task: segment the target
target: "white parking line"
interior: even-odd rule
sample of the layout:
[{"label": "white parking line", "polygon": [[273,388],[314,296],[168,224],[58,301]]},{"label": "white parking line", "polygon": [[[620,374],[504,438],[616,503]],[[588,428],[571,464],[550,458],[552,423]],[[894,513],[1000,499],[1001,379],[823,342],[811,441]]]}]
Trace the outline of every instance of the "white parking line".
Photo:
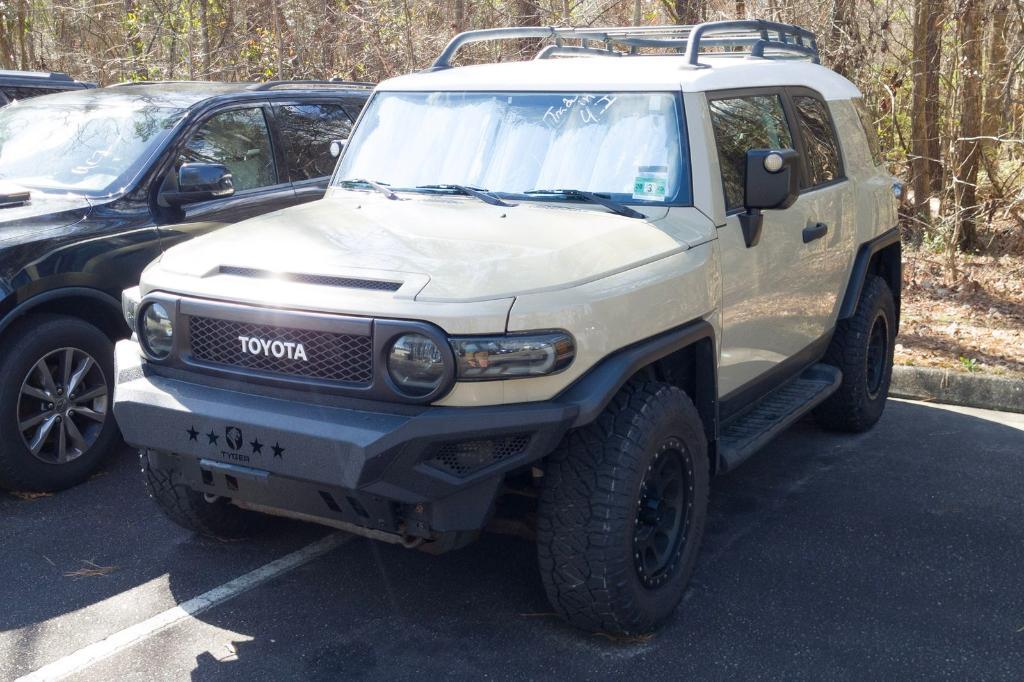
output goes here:
[{"label": "white parking line", "polygon": [[112,634],[102,640],[86,646],[31,673],[19,678],[17,682],[58,680],[80,671],[147,638],[168,627],[229,600],[257,586],[303,565],[329,552],[349,540],[352,536],[338,532],[327,536],[311,544],[204,593],[179,605],[166,610],[150,618]]}]

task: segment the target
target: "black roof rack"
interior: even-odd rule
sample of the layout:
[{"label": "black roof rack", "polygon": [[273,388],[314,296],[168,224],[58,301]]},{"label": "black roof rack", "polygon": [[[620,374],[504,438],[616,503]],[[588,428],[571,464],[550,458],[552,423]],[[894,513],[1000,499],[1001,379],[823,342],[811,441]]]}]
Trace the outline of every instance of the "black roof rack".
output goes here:
[{"label": "black roof rack", "polygon": [[262,91],[271,90],[277,88],[298,88],[310,86],[317,87],[331,86],[340,87],[372,88],[376,86],[376,83],[357,81],[351,81],[336,78],[325,80],[279,80],[253,84],[247,88],[254,91]]},{"label": "black roof rack", "polygon": [[125,81],[108,85],[107,88],[134,86],[162,85],[171,84],[185,84],[189,83],[206,84],[213,83],[213,81],[191,80],[140,80],[138,81]]},{"label": "black roof rack", "polygon": [[95,84],[76,80],[67,74],[59,72],[45,72],[10,70],[0,70],[0,79],[4,84],[12,86],[49,87],[62,89],[83,88],[93,88]]},{"label": "black roof rack", "polygon": [[[685,54],[688,65],[695,68],[707,68],[698,58],[712,49],[722,50],[722,54],[746,55],[757,58],[804,58],[819,64],[819,55],[815,33],[798,26],[761,20],[711,21],[695,25],[641,26],[593,28],[554,27],[517,27],[476,30],[460,33],[451,40],[428,70],[450,69],[452,59],[462,46],[477,42],[534,38],[554,41],[553,45],[546,47],[538,54],[538,58],[572,54],[637,55],[641,49],[666,49]],[[564,40],[579,40],[580,46],[565,46]]]}]

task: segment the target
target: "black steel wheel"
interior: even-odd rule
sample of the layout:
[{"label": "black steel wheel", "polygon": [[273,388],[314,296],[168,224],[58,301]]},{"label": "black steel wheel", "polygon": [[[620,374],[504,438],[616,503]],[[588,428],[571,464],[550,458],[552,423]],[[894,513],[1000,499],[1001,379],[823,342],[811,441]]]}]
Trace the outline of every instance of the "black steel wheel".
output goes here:
[{"label": "black steel wheel", "polygon": [[685,446],[678,438],[669,438],[664,441],[648,467],[641,487],[634,524],[635,528],[633,540],[634,563],[642,584],[648,588],[656,588],[671,579],[677,568],[692,520],[694,475],[693,466],[685,455]]},{"label": "black steel wheel", "polygon": [[870,276],[865,283],[854,315],[838,323],[824,361],[842,370],[842,382],[838,390],[826,399],[814,412],[815,419],[824,427],[847,432],[862,432],[874,425],[883,413],[891,379],[897,325],[894,297],[885,280],[878,276]]},{"label": "black steel wheel", "polygon": [[672,615],[682,598],[697,559],[706,515],[709,479],[707,443],[701,419],[689,397],[679,388],[656,382],[628,383],[594,423],[571,432],[545,463],[542,492],[538,510],[538,556],[542,579],[551,604],[569,622],[585,630],[632,635],[650,632]]},{"label": "black steel wheel", "polygon": [[77,484],[92,474],[118,441],[118,430],[110,409],[113,386],[113,343],[100,330],[85,321],[68,316],[40,315],[25,318],[12,325],[0,340],[0,376],[9,379],[0,383],[0,487],[17,490],[44,491],[59,490]]}]

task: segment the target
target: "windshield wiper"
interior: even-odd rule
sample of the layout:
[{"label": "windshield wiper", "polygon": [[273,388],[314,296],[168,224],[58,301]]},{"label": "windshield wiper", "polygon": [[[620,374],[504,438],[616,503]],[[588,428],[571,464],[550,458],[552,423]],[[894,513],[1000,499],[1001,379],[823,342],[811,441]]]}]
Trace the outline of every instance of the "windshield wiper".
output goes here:
[{"label": "windshield wiper", "polygon": [[489,191],[484,189],[458,184],[429,184],[416,186],[416,189],[441,190],[453,191],[467,196],[471,196],[493,206],[512,207],[517,204],[508,203]]},{"label": "windshield wiper", "polygon": [[616,214],[628,217],[642,219],[647,217],[645,215],[625,205],[594,193],[582,190],[574,189],[537,189],[524,192],[525,195],[539,194],[544,194],[561,196],[570,199],[576,199],[585,201],[603,206]]},{"label": "windshield wiper", "polygon": [[344,186],[366,186],[384,194],[389,200],[401,200],[398,195],[383,183],[372,180],[364,179],[348,179],[340,182],[339,185]]}]

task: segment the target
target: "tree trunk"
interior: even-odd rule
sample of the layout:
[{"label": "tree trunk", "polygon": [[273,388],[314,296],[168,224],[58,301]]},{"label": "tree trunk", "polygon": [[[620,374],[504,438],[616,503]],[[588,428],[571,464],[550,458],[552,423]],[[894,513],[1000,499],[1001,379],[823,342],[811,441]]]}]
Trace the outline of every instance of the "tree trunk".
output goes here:
[{"label": "tree trunk", "polygon": [[672,0],[668,8],[673,23],[685,25],[699,24],[703,21],[705,1],[697,0]]},{"label": "tree trunk", "polygon": [[956,164],[955,193],[958,215],[958,244],[962,251],[974,251],[977,247],[976,221],[978,212],[976,190],[981,150],[980,134],[981,130],[982,97],[980,28],[981,14],[977,0],[961,0],[958,16],[958,39],[961,50],[959,70],[961,81],[961,118],[956,149]]},{"label": "tree trunk", "polygon": [[202,57],[203,73],[203,77],[208,79],[211,78],[212,69],[211,46],[209,27],[209,15],[208,0],[199,0],[200,33],[203,53]]},{"label": "tree trunk", "polygon": [[855,0],[834,0],[832,10],[830,31],[832,43],[832,68],[845,77],[852,80],[855,76],[855,67],[859,62],[860,35],[856,19],[856,11]]},{"label": "tree trunk", "polygon": [[[939,69],[941,62],[941,32],[943,24],[943,0],[916,0],[913,28],[913,93],[911,113],[912,138],[911,143],[911,181],[914,191],[914,210],[920,220],[930,223],[929,201],[933,193],[939,191],[942,182],[940,161],[938,117],[939,111]],[[916,241],[920,241],[923,231],[916,225],[911,236]]]},{"label": "tree trunk", "polygon": [[[988,138],[998,137],[1003,131],[1006,122],[1004,113],[1008,110],[1009,94],[1007,88],[1009,73],[1009,63],[1007,51],[1007,33],[1010,17],[1010,0],[994,0],[989,16],[989,24],[988,49],[985,72],[985,100],[982,124],[983,135]],[[983,152],[990,153],[998,150],[998,141],[987,139],[982,141]]]}]

